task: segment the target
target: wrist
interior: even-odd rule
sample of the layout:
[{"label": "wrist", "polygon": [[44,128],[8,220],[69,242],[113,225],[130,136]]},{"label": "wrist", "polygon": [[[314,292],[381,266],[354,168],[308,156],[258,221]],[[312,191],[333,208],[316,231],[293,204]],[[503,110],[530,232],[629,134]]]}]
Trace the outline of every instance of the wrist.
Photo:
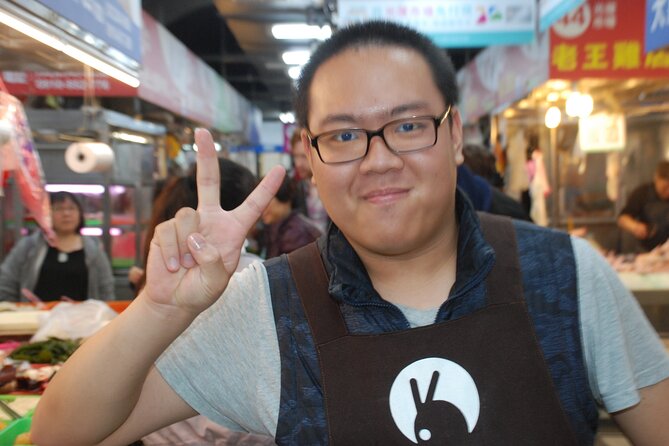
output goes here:
[{"label": "wrist", "polygon": [[198,315],[198,313],[191,312],[175,306],[166,304],[158,303],[149,298],[146,294],[146,287],[140,293],[133,301],[133,305],[141,306],[141,311],[148,317],[159,322],[172,324],[176,327],[187,327]]}]

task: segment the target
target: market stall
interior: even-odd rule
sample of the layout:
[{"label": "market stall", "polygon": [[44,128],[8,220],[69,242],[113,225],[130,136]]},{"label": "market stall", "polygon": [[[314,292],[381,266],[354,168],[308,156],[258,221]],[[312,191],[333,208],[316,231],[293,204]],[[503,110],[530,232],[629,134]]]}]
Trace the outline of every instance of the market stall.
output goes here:
[{"label": "market stall", "polygon": [[33,412],[39,398],[53,376],[57,373],[61,366],[86,338],[92,335],[128,306],[129,301],[102,302],[89,300],[83,303],[52,302],[45,305],[19,304],[0,301],[0,361],[2,365],[0,372],[0,445],[32,444],[29,434]]}]

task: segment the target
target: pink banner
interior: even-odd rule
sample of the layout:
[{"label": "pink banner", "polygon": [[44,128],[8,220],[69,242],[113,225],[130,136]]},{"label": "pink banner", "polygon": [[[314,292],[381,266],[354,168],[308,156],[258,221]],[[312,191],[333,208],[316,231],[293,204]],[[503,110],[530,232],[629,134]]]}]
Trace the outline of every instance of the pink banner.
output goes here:
[{"label": "pink banner", "polygon": [[460,91],[460,109],[465,123],[473,123],[481,116],[501,107],[524,97],[535,88],[548,80],[548,40],[547,35],[542,35],[537,43],[517,46],[497,46],[489,47],[477,55],[475,59],[458,72],[458,83]]},{"label": "pink banner", "polygon": [[0,147],[0,174],[4,171],[11,171],[15,176],[20,192],[22,203],[30,212],[32,216],[49,238],[53,238],[53,232],[51,222],[49,197],[44,187],[44,175],[39,156],[32,139],[30,128],[21,103],[14,96],[0,90],[0,120],[7,122],[11,127],[9,140]]},{"label": "pink banner", "polygon": [[216,87],[218,82],[217,75],[213,70],[198,58],[164,28],[157,23],[151,16],[143,12],[143,62],[140,74],[141,83],[139,89],[139,97],[208,126],[213,125],[215,116],[216,94],[210,90]]}]

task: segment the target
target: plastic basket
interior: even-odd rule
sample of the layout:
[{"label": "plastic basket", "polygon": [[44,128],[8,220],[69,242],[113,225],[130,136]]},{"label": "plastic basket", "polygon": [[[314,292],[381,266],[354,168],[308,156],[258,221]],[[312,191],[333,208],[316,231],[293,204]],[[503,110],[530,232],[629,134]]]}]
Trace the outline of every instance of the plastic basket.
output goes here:
[{"label": "plastic basket", "polygon": [[0,431],[0,446],[13,446],[15,443],[16,437],[23,433],[30,431],[32,421],[32,417],[25,417],[13,421],[6,427]]}]

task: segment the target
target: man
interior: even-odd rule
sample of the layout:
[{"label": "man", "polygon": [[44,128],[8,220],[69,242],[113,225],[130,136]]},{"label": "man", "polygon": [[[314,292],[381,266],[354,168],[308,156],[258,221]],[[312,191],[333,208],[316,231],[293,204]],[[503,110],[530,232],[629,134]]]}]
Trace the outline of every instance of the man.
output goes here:
[{"label": "man", "polygon": [[635,189],[630,195],[618,219],[618,226],[623,230],[632,235],[639,243],[642,250],[649,251],[666,241],[669,237],[669,161],[662,161],[657,164],[652,183],[643,184]]},{"label": "man", "polygon": [[422,35],[396,25],[372,22],[344,29],[320,46],[302,72],[296,102],[303,140],[322,199],[333,224],[319,243],[250,268],[231,279],[244,236],[279,185],[282,169],[272,170],[244,204],[230,213],[218,207],[216,171],[208,165],[215,153],[208,133],[197,131],[199,210],[184,210],[157,229],[148,263],[147,286],[133,304],[96,336],[83,344],[52,381],[33,418],[34,441],[41,444],[125,444],[156,427],[200,412],[229,427],[274,435],[278,444],[593,444],[599,399],[636,444],[668,444],[668,425],[663,422],[669,400],[669,361],[660,342],[616,276],[584,242],[525,223],[484,217],[485,236],[474,211],[456,189],[456,166],[462,162],[462,128],[454,72],[447,56]]},{"label": "man", "polygon": [[294,132],[290,140],[291,148],[291,155],[295,172],[294,179],[296,192],[293,199],[293,208],[299,211],[305,216],[309,218],[318,228],[323,233],[326,231],[329,220],[327,213],[320,199],[317,189],[313,180],[312,173],[308,158],[301,140],[301,129],[297,128]]}]

